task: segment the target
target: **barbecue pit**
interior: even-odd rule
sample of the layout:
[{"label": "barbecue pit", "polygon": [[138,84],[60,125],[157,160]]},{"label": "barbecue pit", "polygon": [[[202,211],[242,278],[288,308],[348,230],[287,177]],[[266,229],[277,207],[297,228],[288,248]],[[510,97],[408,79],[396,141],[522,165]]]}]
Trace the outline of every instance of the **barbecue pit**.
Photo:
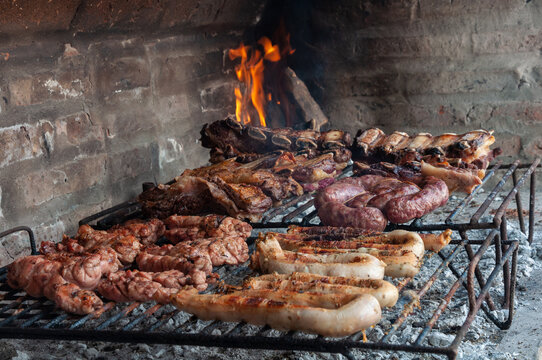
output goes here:
[{"label": "barbecue pit", "polygon": [[[236,324],[199,321],[175,311],[173,307],[150,304],[110,305],[101,313],[79,318],[55,310],[51,302],[33,299],[6,287],[6,268],[0,270],[0,337],[87,340],[179,344],[257,349],[322,351],[356,357],[388,350],[396,354],[425,353],[454,357],[464,340],[480,331],[469,332],[471,321],[486,319],[507,330],[513,318],[518,242],[519,229],[532,244],[534,231],[537,158],[542,156],[540,130],[540,76],[539,62],[540,26],[535,18],[542,8],[538,2],[495,1],[490,4],[476,2],[400,1],[295,1],[137,1],[133,2],[80,0],[26,2],[17,0],[0,5],[0,231],[0,252],[0,267],[35,249],[42,240],[58,241],[64,233],[74,233],[79,222],[105,229],[141,214],[135,198],[144,183],[164,183],[184,170],[203,165],[210,157],[199,141],[201,126],[236,113],[236,89],[244,90],[235,73],[240,58],[230,59],[228,52],[244,44],[255,49],[265,36],[283,48],[289,34],[291,50],[277,61],[266,60],[266,86],[272,95],[265,106],[270,126],[290,125],[300,129],[342,129],[351,131],[374,126],[387,131],[458,133],[479,128],[493,129],[504,154],[494,162],[481,187],[470,196],[453,199],[446,210],[398,227],[421,232],[453,229],[454,242],[441,253],[428,259],[419,277],[401,285],[401,301],[392,311],[386,310],[383,322],[367,332],[368,342],[359,334],[347,339],[334,340]],[[260,231],[283,230],[290,224],[310,226],[319,224],[310,195],[302,195],[270,210],[254,228],[253,237]],[[246,268],[220,268],[222,279],[236,283],[251,272]],[[447,318],[462,318],[444,333],[439,327]],[[529,199],[519,197],[521,189],[529,188]],[[513,208],[517,209],[517,227],[510,215]],[[351,176],[349,167],[341,176]],[[419,299],[421,308],[412,307]]]},{"label": "barbecue pit", "polygon": [[[384,320],[374,328],[367,331],[367,341],[363,341],[363,333],[358,333],[343,339],[331,339],[293,331],[286,333],[242,323],[226,323],[218,321],[201,321],[168,305],[131,303],[125,305],[109,303],[101,311],[81,317],[75,317],[56,310],[51,302],[31,298],[16,290],[12,290],[5,284],[6,268],[2,269],[2,296],[0,314],[0,333],[3,337],[174,344],[254,349],[314,351],[343,354],[347,359],[354,359],[358,351],[382,350],[387,351],[442,355],[454,360],[460,345],[476,316],[487,316],[499,329],[508,329],[512,323],[515,300],[515,289],[519,241],[508,239],[506,210],[515,203],[521,230],[526,232],[529,244],[533,241],[535,193],[531,192],[528,209],[529,215],[525,219],[519,190],[528,183],[532,192],[536,187],[536,170],[540,162],[539,158],[531,164],[521,165],[517,161],[509,165],[495,164],[488,172],[482,185],[472,193],[456,202],[444,221],[422,218],[400,228],[417,231],[454,230],[454,239],[449,246],[426,261],[423,272],[417,275],[414,281],[408,278],[398,284],[400,291],[400,301],[392,310],[386,310]],[[272,229],[283,229],[292,224],[307,226],[319,224],[310,197],[305,195],[287,201],[281,206],[269,211],[260,223],[253,224],[255,233]],[[460,302],[468,303],[468,312],[456,330],[452,341],[444,346],[436,346],[428,342],[429,336],[441,317],[446,318],[448,305]],[[126,202],[81,220],[81,224],[91,222],[98,227],[107,227],[140,215],[137,203]],[[225,282],[235,284],[253,272],[245,266],[237,267],[223,266],[217,271]],[[36,254],[33,231],[26,226],[3,232],[0,237],[20,230],[28,233],[30,248]],[[485,190],[487,194],[479,206],[469,207],[476,194]],[[431,293],[435,282],[444,282],[439,288],[443,293]],[[507,316],[503,319],[494,314],[500,309],[507,310]],[[341,176],[351,176],[351,169],[347,167]],[[494,176],[499,180],[495,186],[488,186]],[[504,190],[506,184],[511,184],[511,190]],[[484,267],[477,266],[484,258]],[[431,217],[442,218],[441,213]],[[445,276],[448,271],[454,276]],[[496,281],[501,275],[503,281]]]}]

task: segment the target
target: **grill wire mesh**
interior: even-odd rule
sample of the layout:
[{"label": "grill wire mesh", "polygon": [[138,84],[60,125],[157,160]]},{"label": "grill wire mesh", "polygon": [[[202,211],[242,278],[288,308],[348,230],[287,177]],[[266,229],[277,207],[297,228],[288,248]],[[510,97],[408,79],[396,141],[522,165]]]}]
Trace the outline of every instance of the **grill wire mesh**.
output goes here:
[{"label": "grill wire mesh", "polygon": [[[117,304],[107,301],[103,309],[82,317],[68,314],[57,309],[50,300],[30,298],[23,291],[10,289],[6,282],[7,268],[0,269],[0,337],[17,338],[154,343],[255,349],[294,350],[339,353],[350,359],[355,357],[352,350],[372,351],[379,350],[439,354],[452,359],[457,356],[458,347],[479,310],[501,329],[510,328],[514,304],[518,241],[508,241],[506,210],[515,199],[520,227],[532,243],[534,216],[537,160],[531,164],[520,165],[518,161],[508,165],[495,164],[487,173],[482,184],[469,196],[452,199],[444,212],[440,211],[406,225],[390,226],[387,230],[398,228],[416,231],[437,231],[449,228],[453,230],[453,241],[437,255],[427,255],[421,272],[413,279],[409,278],[394,282],[400,290],[399,302],[391,309],[383,309],[382,322],[366,331],[367,341],[363,341],[362,333],[338,339],[306,334],[298,331],[282,332],[263,326],[215,321],[202,321],[169,305],[150,303]],[[287,201],[266,213],[260,223],[255,223],[253,235],[248,241],[252,252],[256,233],[268,231],[285,231],[288,225],[310,226],[320,224],[310,194]],[[141,214],[137,202],[127,202],[83,219],[80,223],[91,223],[98,228],[106,228]],[[441,318],[455,316],[448,310],[457,303],[466,305],[468,310],[464,317],[456,320],[453,341],[443,346],[433,346],[428,341],[428,337]],[[215,269],[225,283],[238,284],[247,276],[254,274],[245,263],[243,266],[223,266]],[[530,180],[529,215],[525,220],[519,189]],[[32,253],[37,253],[32,231],[26,227],[19,227],[0,233],[0,237],[19,231],[26,231],[29,236]],[[506,319],[498,318],[493,310],[509,309]],[[502,277],[504,288],[496,289],[493,284]],[[473,202],[482,194],[488,193],[478,206]],[[347,168],[341,176],[351,176],[351,168]],[[205,292],[212,292],[219,285],[212,285]],[[499,171],[505,173],[497,179]],[[504,191],[507,185],[512,190]]]}]

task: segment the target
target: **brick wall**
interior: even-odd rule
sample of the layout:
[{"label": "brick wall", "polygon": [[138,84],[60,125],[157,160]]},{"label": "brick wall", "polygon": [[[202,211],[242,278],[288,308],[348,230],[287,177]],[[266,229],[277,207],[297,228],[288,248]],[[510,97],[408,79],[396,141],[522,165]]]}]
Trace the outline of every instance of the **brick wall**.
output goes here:
[{"label": "brick wall", "polygon": [[[131,198],[140,193],[142,181],[168,181],[188,167],[202,166],[208,159],[208,151],[198,144],[199,132],[204,123],[214,121],[234,112],[233,86],[237,81],[224,59],[226,49],[237,46],[246,27],[254,24],[261,9],[252,1],[149,2],[65,1],[53,2],[60,7],[48,12],[49,1],[15,2],[24,9],[0,9],[0,43],[0,231],[18,225],[27,225],[36,231],[37,240],[60,240],[62,233],[74,234],[79,219]],[[25,236],[12,236],[0,241],[0,267],[22,253],[28,244]],[[124,3],[131,4],[128,9],[114,7]]]},{"label": "brick wall", "polygon": [[[296,71],[307,82],[334,126],[354,131],[361,127],[378,126],[387,130],[426,131],[438,133],[444,131],[460,132],[480,128],[495,129],[498,144],[512,157],[527,157],[542,156],[542,5],[540,1],[498,0],[458,0],[450,1],[434,0],[346,1],[334,2],[319,0],[305,2],[305,9],[293,8],[298,18],[311,7],[310,23],[304,30],[311,39],[305,40],[294,37],[294,47],[297,39]],[[305,65],[310,63],[310,69],[303,71]]]}]

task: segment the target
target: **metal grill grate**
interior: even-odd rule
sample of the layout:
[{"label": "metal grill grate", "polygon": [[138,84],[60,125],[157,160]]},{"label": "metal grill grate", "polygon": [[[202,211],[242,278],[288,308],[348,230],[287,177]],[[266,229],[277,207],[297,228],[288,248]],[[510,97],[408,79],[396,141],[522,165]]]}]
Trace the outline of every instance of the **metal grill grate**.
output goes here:
[{"label": "metal grill grate", "polygon": [[[368,341],[363,343],[361,333],[340,339],[326,338],[294,331],[281,333],[266,326],[261,327],[240,323],[226,323],[218,321],[203,321],[177,310],[173,306],[150,303],[117,304],[109,302],[98,312],[81,317],[70,315],[56,309],[50,300],[31,298],[21,291],[10,289],[6,283],[6,268],[0,269],[0,337],[11,338],[51,339],[154,343],[257,349],[310,351],[340,353],[350,359],[355,357],[354,350],[373,351],[377,350],[440,354],[451,359],[456,357],[459,345],[480,308],[490,320],[503,330],[511,326],[514,304],[518,241],[509,241],[507,235],[506,210],[515,199],[521,230],[527,233],[529,242],[533,240],[536,168],[541,160],[537,159],[533,164],[521,165],[517,161],[509,165],[497,164],[488,171],[483,183],[470,195],[458,201],[442,223],[431,219],[418,219],[409,224],[394,227],[418,231],[454,229],[454,239],[448,247],[426,261],[425,267],[430,270],[420,279],[407,279],[397,284],[400,289],[399,303],[391,310],[383,309],[383,321],[374,328],[367,330]],[[319,223],[309,194],[288,201],[265,214],[261,223],[253,224],[256,232],[274,228],[283,228],[290,224],[309,226]],[[431,346],[426,339],[441,317],[449,316],[446,308],[457,297],[468,302],[468,313],[451,343],[444,347]],[[139,215],[139,208],[135,202],[128,202],[83,219],[81,224],[97,220],[97,227],[105,227]],[[235,283],[251,273],[247,266],[236,267],[224,266],[216,269],[223,281]],[[399,335],[413,313],[423,320],[414,327],[417,332],[411,340],[401,342]],[[528,228],[526,227],[519,190],[530,179]],[[489,292],[501,271],[504,279],[504,297],[497,298]],[[438,282],[443,284],[437,298],[441,300],[433,306],[423,301],[429,292],[436,291],[433,285]],[[29,235],[32,253],[36,250],[32,230],[22,227],[0,233],[0,238],[16,231],[26,231]],[[466,208],[474,199],[475,192],[489,192],[482,203],[471,210]],[[500,169],[507,170],[491,191],[483,190]],[[510,310],[508,318],[501,322],[491,311],[499,308],[502,303],[502,308]],[[482,258],[492,260],[491,266],[480,269],[478,265]],[[511,178],[513,188],[507,192],[503,190]],[[423,311],[416,311],[414,305],[422,301]],[[442,274],[448,272],[454,275],[452,280]],[[342,176],[351,175],[348,168]],[[252,250],[254,237],[249,239]]]}]

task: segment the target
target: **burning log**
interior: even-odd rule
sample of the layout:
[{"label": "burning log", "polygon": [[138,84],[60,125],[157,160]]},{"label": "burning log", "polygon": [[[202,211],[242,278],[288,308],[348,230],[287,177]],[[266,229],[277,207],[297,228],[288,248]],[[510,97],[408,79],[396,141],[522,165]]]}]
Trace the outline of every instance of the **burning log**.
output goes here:
[{"label": "burning log", "polygon": [[330,121],[323,112],[318,104],[313,98],[303,81],[297,77],[296,73],[290,68],[285,68],[285,74],[289,84],[291,94],[297,103],[304,118],[304,121],[309,124],[308,128],[318,131],[326,124]]}]

